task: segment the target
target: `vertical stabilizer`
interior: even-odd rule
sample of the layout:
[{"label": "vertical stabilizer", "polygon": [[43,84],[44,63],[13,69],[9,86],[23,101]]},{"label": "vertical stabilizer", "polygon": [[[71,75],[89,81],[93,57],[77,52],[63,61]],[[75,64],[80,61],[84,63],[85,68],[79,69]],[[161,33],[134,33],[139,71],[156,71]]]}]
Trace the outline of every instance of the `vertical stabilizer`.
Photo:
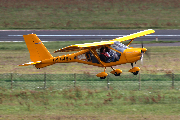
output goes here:
[{"label": "vertical stabilizer", "polygon": [[52,58],[53,57],[41,41],[36,35],[37,34],[30,34],[26,35],[23,35],[25,41],[30,54],[30,58],[32,62],[33,61],[34,62],[43,60]]}]

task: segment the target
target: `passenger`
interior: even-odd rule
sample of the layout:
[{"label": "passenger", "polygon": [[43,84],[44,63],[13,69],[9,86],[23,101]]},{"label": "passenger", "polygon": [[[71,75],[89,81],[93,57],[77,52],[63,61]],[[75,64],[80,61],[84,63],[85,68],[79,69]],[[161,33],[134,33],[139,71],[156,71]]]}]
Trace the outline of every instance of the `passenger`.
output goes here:
[{"label": "passenger", "polygon": [[110,56],[109,54],[105,52],[105,48],[103,46],[100,50],[100,59],[105,62],[110,62],[111,57]]}]

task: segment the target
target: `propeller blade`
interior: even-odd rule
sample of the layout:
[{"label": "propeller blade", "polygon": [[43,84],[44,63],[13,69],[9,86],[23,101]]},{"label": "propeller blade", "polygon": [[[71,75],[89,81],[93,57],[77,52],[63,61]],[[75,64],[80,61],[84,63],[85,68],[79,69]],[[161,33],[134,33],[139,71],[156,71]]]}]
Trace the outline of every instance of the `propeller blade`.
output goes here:
[{"label": "propeller blade", "polygon": [[[150,60],[150,54],[148,49],[145,53],[146,56],[147,55]],[[144,47],[143,41],[142,40],[141,45],[143,49]],[[142,55],[144,52],[141,51]],[[142,59],[142,61],[143,61],[143,60]]]},{"label": "propeller blade", "polygon": [[141,44],[142,48],[144,48],[143,43],[142,41]]},{"label": "propeller blade", "polygon": [[143,66],[143,54],[142,52],[141,59],[141,63]]}]

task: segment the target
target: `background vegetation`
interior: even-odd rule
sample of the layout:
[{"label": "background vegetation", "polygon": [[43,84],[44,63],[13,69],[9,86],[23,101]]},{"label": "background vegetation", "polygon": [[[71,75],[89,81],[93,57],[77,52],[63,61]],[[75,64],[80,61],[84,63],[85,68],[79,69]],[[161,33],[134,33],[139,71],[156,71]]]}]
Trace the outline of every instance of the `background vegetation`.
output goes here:
[{"label": "background vegetation", "polygon": [[0,0],[0,14],[1,18],[0,21],[0,29],[145,29],[149,28],[160,29],[180,29],[180,4],[179,0],[165,0],[167,1],[161,0],[30,0],[32,1],[26,0]]}]

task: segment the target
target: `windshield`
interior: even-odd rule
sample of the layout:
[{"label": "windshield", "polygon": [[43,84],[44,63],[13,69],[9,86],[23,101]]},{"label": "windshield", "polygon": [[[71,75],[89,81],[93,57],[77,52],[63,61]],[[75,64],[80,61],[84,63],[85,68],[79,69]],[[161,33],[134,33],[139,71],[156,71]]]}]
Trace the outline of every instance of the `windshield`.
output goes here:
[{"label": "windshield", "polygon": [[119,41],[115,41],[114,44],[111,45],[111,47],[123,53],[125,49],[129,48],[120,42]]}]

